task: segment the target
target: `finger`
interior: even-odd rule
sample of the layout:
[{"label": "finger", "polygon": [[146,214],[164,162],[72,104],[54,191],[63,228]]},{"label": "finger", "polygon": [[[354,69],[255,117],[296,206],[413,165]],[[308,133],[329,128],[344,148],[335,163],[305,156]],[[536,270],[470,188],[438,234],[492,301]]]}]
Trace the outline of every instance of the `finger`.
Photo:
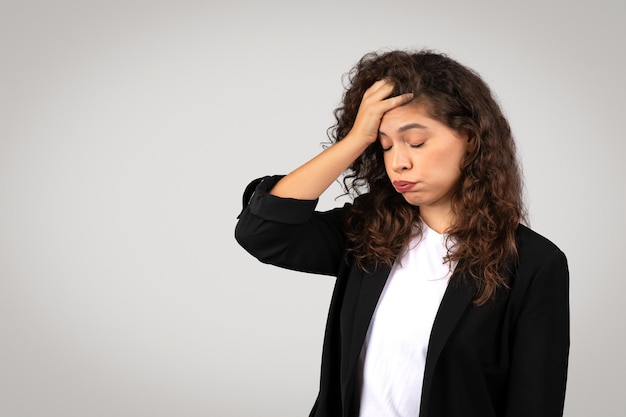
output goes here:
[{"label": "finger", "polygon": [[389,80],[381,79],[372,84],[364,93],[363,98],[369,98],[381,100],[388,96],[393,90],[394,86]]},{"label": "finger", "polygon": [[386,85],[391,84],[391,83],[388,79],[384,79],[384,78],[376,81],[367,89],[370,90],[376,90]]},{"label": "finger", "polygon": [[388,111],[392,109],[403,105],[409,102],[413,99],[414,95],[413,93],[407,93],[400,95],[389,98],[380,102],[384,112]]}]

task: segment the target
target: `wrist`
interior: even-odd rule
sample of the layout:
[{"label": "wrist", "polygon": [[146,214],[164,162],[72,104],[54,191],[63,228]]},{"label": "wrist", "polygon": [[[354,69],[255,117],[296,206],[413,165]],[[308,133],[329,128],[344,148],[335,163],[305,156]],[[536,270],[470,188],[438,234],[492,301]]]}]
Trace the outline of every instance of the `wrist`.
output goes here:
[{"label": "wrist", "polygon": [[363,151],[370,145],[376,141],[378,137],[364,134],[358,132],[350,131],[344,138],[342,141],[353,144],[355,146],[361,146]]}]

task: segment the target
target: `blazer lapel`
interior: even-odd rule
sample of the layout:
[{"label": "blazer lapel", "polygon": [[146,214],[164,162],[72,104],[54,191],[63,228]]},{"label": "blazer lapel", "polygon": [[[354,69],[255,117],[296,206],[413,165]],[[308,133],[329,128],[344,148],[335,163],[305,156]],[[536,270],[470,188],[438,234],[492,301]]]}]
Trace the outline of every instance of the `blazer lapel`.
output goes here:
[{"label": "blazer lapel", "polygon": [[[428,405],[428,401],[434,369],[441,352],[454,328],[475,295],[475,287],[471,278],[462,275],[454,274],[447,288],[437,313],[431,333],[426,361],[422,397],[421,415],[425,415]],[[345,402],[352,394],[354,378],[350,377],[354,375],[355,367],[361,351],[372,316],[390,272],[390,268],[383,267],[378,269],[371,274],[363,274],[354,312],[354,325],[352,335],[350,339],[348,360],[343,365],[342,390]]]},{"label": "blazer lapel", "polygon": [[442,350],[456,325],[458,321],[474,297],[476,288],[471,277],[463,275],[454,274],[451,278],[437,313],[431,332],[427,354],[422,394],[422,402],[420,415],[427,415],[428,403],[434,370]]},{"label": "blazer lapel", "polygon": [[354,317],[351,337],[346,341],[349,341],[349,353],[343,367],[344,371],[344,380],[342,381],[344,385],[344,392],[350,391],[348,385],[352,383],[355,367],[360,354],[371,319],[385,284],[390,272],[390,268],[386,267],[380,267],[371,274],[363,274],[354,311]]}]

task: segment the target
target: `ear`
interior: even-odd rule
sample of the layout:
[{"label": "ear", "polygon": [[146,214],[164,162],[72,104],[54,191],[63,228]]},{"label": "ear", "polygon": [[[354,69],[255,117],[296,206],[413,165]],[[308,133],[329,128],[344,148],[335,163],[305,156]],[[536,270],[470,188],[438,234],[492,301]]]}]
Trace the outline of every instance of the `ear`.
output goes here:
[{"label": "ear", "polygon": [[480,148],[480,141],[478,135],[474,132],[469,131],[471,132],[468,132],[464,133],[465,139],[467,141],[466,154],[474,154],[474,155],[478,153]]}]

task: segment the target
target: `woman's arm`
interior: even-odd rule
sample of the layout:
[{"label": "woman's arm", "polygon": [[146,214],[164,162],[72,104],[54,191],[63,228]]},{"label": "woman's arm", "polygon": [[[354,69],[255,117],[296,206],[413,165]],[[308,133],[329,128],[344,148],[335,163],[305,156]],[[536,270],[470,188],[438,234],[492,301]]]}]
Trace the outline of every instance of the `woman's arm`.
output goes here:
[{"label": "woman's arm", "polygon": [[318,200],[303,200],[277,197],[266,192],[280,180],[281,175],[261,177],[249,184],[244,194],[242,211],[239,216],[235,231],[235,239],[245,250],[262,262],[289,269],[325,275],[336,275],[344,255],[345,245],[345,236],[342,231],[341,208],[323,212],[314,211]]},{"label": "woman's arm", "polygon": [[281,179],[272,189],[270,193],[275,196],[305,200],[315,200],[364,152],[367,147],[377,139],[380,123],[383,116],[387,111],[407,103],[413,98],[412,94],[406,94],[386,99],[393,90],[393,85],[386,80],[379,80],[370,87],[364,94],[353,128],[345,137]]},{"label": "woman's arm", "polygon": [[565,396],[570,339],[569,326],[569,274],[566,256],[560,251],[554,251],[547,261],[537,272],[524,300],[524,305],[515,325],[508,389],[507,408],[506,417],[562,417]]}]

